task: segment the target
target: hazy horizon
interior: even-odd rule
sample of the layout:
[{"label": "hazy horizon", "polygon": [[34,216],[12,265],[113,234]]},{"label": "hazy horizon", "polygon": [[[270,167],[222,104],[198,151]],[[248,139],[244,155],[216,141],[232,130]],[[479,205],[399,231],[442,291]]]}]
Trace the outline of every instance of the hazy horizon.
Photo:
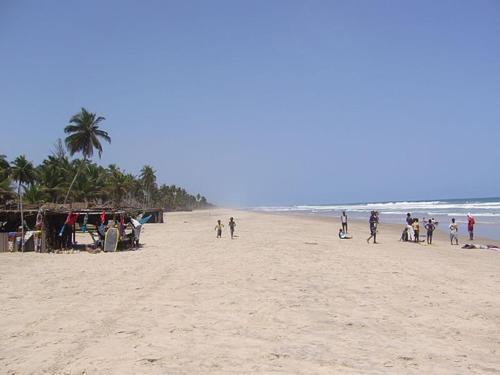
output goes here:
[{"label": "hazy horizon", "polygon": [[21,153],[37,164],[47,156],[58,138],[64,138],[63,127],[82,106],[106,118],[101,127],[109,132],[113,143],[105,146],[101,165],[115,164],[136,175],[145,163],[155,167],[159,183],[175,184],[222,206],[256,206],[401,201],[499,196],[498,152],[500,135],[500,22],[500,2],[482,0],[474,2],[426,1],[395,2],[386,0],[370,2],[335,1],[331,2],[271,1],[244,2],[224,1],[153,2],[105,1],[68,2],[0,1],[0,50],[3,56],[0,77],[1,129],[4,135],[0,152],[12,160]]}]

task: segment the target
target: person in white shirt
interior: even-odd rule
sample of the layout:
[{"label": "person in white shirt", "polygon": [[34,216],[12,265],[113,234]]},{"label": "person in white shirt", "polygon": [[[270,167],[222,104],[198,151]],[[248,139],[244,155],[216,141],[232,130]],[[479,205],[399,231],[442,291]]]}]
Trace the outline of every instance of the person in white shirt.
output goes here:
[{"label": "person in white shirt", "polygon": [[455,239],[456,245],[460,244],[458,242],[458,224],[456,224],[455,219],[456,218],[452,218],[452,221],[450,225],[449,224],[450,234],[450,240],[452,246]]},{"label": "person in white shirt", "polygon": [[341,217],[342,231],[346,233],[348,232],[348,229],[347,216],[345,211],[343,211]]}]

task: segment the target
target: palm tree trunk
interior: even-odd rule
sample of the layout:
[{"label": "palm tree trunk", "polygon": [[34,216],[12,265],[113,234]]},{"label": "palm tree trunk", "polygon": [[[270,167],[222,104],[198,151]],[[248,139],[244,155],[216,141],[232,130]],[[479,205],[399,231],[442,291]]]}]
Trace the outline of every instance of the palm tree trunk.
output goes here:
[{"label": "palm tree trunk", "polygon": [[24,252],[25,247],[24,242],[24,217],[22,199],[21,188],[21,184],[19,180],[18,187],[19,203],[21,215],[21,252]]},{"label": "palm tree trunk", "polygon": [[86,162],[86,158],[84,158],[83,162],[79,168],[78,168],[76,173],[69,187],[64,200],[63,204],[66,204],[69,194],[83,166]]}]

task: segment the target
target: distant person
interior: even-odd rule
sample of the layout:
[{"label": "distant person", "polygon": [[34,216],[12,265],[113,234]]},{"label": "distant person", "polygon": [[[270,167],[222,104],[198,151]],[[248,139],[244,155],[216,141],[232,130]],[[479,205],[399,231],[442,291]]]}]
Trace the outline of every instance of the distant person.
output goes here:
[{"label": "distant person", "polygon": [[352,239],[352,236],[348,235],[342,228],[339,229],[339,233],[338,235],[340,239]]},{"label": "distant person", "polygon": [[230,229],[231,238],[232,240],[234,236],[234,232],[236,224],[233,218],[234,217],[231,217],[228,224]]},{"label": "distant person", "polygon": [[460,244],[458,242],[458,224],[456,224],[455,219],[456,218],[452,218],[451,223],[449,226],[450,232],[450,240],[452,246],[455,239],[456,245]]},{"label": "distant person", "polygon": [[414,236],[414,242],[419,243],[419,239],[420,227],[418,218],[414,218],[416,219],[413,219],[412,227]]},{"label": "distant person", "polygon": [[217,233],[217,238],[221,238],[222,236],[222,230],[224,226],[221,222],[221,220],[218,220],[217,222],[217,226],[216,224],[215,229]]},{"label": "distant person", "polygon": [[408,231],[407,226],[405,223],[404,228],[399,241],[407,242],[408,240]]},{"label": "distant person", "polygon": [[68,213],[67,217],[59,233],[59,237],[61,237],[61,249],[66,248],[70,248],[72,245],[72,236],[73,228],[77,220],[79,215],[78,213],[73,213],[71,209]]},{"label": "distant person", "polygon": [[345,211],[343,211],[341,217],[342,231],[346,233],[348,232],[348,221],[347,216]]},{"label": "distant person", "polygon": [[469,213],[467,214],[468,224],[468,230],[470,239],[472,242],[474,235],[474,230],[475,220],[471,213]]},{"label": "distant person", "polygon": [[378,216],[376,211],[372,211],[371,214],[369,221],[370,232],[370,236],[367,240],[367,244],[373,237],[373,243],[376,244],[376,238],[378,222]]},{"label": "distant person", "polygon": [[413,219],[410,213],[407,213],[406,221],[407,235],[407,241],[412,241],[414,240],[413,235],[414,232],[412,224],[413,224]]},{"label": "distant person", "polygon": [[425,228],[427,231],[427,244],[432,245],[433,233],[436,227],[432,219],[429,219],[427,225],[426,223]]}]

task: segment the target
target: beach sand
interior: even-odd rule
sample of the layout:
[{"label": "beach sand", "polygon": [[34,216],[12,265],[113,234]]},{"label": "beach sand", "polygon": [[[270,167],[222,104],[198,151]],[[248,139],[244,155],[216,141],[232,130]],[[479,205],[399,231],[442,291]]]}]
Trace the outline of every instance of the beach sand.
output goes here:
[{"label": "beach sand", "polygon": [[[439,235],[433,246],[398,242],[401,227],[380,225],[379,245],[366,244],[367,223],[351,223],[353,240],[338,240],[338,220],[217,209],[187,213],[168,213],[164,224],[147,224],[141,240],[146,244],[141,250],[116,253],[42,254],[0,253],[0,374],[350,374],[425,374],[500,373],[500,253],[489,250],[465,250],[450,246],[445,235]],[[230,215],[237,221],[236,240],[229,239],[227,224]],[[216,239],[214,227],[219,217],[226,226],[223,239]]]}]

